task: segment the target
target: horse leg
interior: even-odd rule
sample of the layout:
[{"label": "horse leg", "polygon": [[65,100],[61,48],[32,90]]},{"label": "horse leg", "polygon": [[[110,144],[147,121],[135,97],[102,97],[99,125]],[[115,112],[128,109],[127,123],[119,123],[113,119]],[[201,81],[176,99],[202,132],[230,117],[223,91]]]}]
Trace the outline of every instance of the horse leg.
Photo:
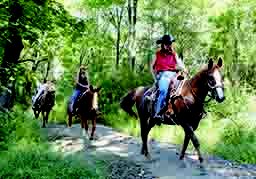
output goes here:
[{"label": "horse leg", "polygon": [[[84,136],[85,135],[89,136],[88,133],[88,123],[87,118],[83,116],[84,117],[81,117],[83,124],[84,128],[83,132],[84,130],[83,135]],[[84,134],[84,132],[85,132],[85,133]]]},{"label": "horse leg", "polygon": [[81,122],[80,120],[81,124],[81,129],[84,129],[85,128],[84,123],[84,122],[81,116],[80,115]]},{"label": "horse leg", "polygon": [[[204,162],[203,161],[203,158],[200,151],[200,145],[199,141],[194,133],[194,131],[192,127],[188,125],[183,126],[185,127],[185,131],[189,136],[190,137],[194,147],[195,147],[196,151],[197,151],[200,163]],[[185,154],[185,151],[184,152]]]},{"label": "horse leg", "polygon": [[141,135],[142,143],[141,154],[144,155],[145,155],[146,151],[145,153],[145,149],[147,148],[147,139],[146,132],[148,125],[146,119],[142,118],[140,118]]},{"label": "horse leg", "polygon": [[147,159],[151,159],[150,153],[148,151],[148,144],[147,146],[148,136],[151,129],[155,124],[156,123],[152,120],[149,120],[149,123],[145,125],[145,124],[144,122],[145,127],[144,130],[143,130],[141,135],[142,135],[143,146],[142,147],[142,153],[141,151],[142,155],[144,152],[144,154]]},{"label": "horse leg", "polygon": [[72,116],[73,118],[72,113],[69,106],[68,111],[68,127],[70,128],[72,125]]},{"label": "horse leg", "polygon": [[48,124],[48,119],[50,111],[46,111],[45,114],[46,112],[45,117],[46,124]]},{"label": "horse leg", "polygon": [[43,128],[47,127],[46,126],[45,124],[46,118],[45,111],[42,111],[43,121],[42,129]]},{"label": "horse leg", "polygon": [[93,117],[92,120],[92,128],[90,140],[93,140],[95,131],[96,129],[96,117]]},{"label": "horse leg", "polygon": [[188,135],[186,131],[185,130],[185,134],[183,146],[181,151],[179,159],[182,160],[184,159],[185,153],[186,150],[189,143],[190,138],[189,133]]}]

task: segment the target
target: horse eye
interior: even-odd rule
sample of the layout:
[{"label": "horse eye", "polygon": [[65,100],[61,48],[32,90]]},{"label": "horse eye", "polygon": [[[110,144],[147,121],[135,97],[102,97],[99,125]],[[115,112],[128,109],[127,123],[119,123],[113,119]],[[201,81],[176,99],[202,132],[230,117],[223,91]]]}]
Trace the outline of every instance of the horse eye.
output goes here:
[{"label": "horse eye", "polygon": [[215,80],[213,76],[209,76],[208,79],[209,84],[211,85],[215,85],[216,81],[215,83]]}]

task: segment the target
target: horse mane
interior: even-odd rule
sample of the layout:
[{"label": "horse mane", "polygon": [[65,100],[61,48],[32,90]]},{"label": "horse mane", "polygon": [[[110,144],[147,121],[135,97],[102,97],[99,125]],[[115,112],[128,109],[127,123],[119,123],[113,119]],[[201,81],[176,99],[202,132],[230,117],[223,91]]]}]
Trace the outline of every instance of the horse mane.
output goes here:
[{"label": "horse mane", "polygon": [[188,81],[192,82],[194,80],[202,78],[206,73],[208,70],[208,65],[204,64],[205,65],[201,66],[200,70]]}]

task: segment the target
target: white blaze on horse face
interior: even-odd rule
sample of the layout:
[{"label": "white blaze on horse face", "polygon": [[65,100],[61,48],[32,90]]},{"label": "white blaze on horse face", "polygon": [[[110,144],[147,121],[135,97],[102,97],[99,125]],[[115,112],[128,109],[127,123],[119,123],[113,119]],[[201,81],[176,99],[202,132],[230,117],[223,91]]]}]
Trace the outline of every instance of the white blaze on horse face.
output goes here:
[{"label": "white blaze on horse face", "polygon": [[220,87],[224,86],[222,84],[222,78],[219,70],[217,69],[215,69],[213,73],[213,76],[215,80],[217,88],[216,89],[217,94],[219,98],[220,99],[224,98],[224,93],[223,88]]},{"label": "white blaze on horse face", "polygon": [[98,93],[95,92],[93,95],[92,108],[93,109],[97,110],[98,108]]}]

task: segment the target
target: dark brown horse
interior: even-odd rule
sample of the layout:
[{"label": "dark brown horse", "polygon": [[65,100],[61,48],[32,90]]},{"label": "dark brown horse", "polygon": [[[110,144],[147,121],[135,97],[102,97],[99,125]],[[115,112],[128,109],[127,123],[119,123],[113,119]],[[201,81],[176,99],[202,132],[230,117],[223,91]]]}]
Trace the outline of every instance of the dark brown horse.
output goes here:
[{"label": "dark brown horse", "polygon": [[68,106],[67,110],[68,116],[68,127],[71,127],[72,123],[72,117],[75,116],[79,117],[81,122],[81,126],[82,130],[84,128],[87,135],[89,136],[88,131],[88,119],[91,119],[92,121],[92,129],[91,133],[90,140],[93,140],[94,136],[94,133],[96,129],[96,121],[98,113],[98,94],[100,90],[100,88],[93,88],[91,85],[90,88],[81,94],[81,95],[78,100],[77,104],[78,110],[77,109],[77,114],[73,114],[71,108],[71,101],[68,102]]},{"label": "dark brown horse", "polygon": [[38,103],[32,107],[32,108],[34,112],[34,116],[35,114],[36,120],[39,116],[41,112],[42,113],[43,119],[43,123],[42,127],[44,128],[46,127],[46,123],[48,123],[48,120],[49,114],[53,107],[55,103],[55,90],[53,84],[49,84],[47,88],[39,98],[38,101]]},{"label": "dark brown horse", "polygon": [[[208,65],[206,65],[197,73],[190,79],[184,81],[183,85],[180,89],[180,93],[175,97],[171,97],[168,94],[167,104],[163,114],[166,116],[171,113],[173,113],[172,117],[164,117],[165,124],[172,125],[180,125],[183,129],[185,133],[184,143],[180,155],[180,159],[183,160],[189,141],[191,140],[198,154],[200,162],[202,163],[203,159],[201,155],[199,146],[200,146],[199,142],[194,132],[198,127],[200,121],[204,112],[203,106],[208,92],[211,92],[211,97],[220,103],[224,101],[224,86],[222,77],[220,71],[222,64],[222,60],[223,59],[219,58],[218,63],[214,64],[212,59],[209,60]],[[144,99],[144,94],[150,87],[139,87],[128,92],[122,99],[120,103],[122,109],[132,116],[137,117],[137,114],[132,110],[132,106],[136,103],[136,106],[140,121],[142,143],[141,154],[144,154],[148,158],[150,158],[147,145],[148,135],[151,129],[156,123],[151,117],[152,112],[148,110],[148,107]]]}]

